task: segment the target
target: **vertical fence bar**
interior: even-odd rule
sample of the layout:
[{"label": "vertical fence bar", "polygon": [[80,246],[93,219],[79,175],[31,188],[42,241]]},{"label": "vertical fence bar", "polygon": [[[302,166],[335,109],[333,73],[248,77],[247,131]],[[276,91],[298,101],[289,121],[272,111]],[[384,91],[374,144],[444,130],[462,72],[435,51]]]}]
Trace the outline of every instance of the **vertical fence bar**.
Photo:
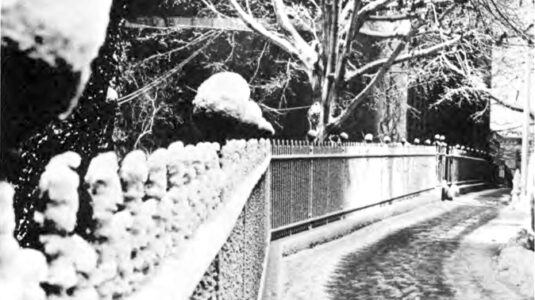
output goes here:
[{"label": "vertical fence bar", "polygon": [[312,218],[313,214],[313,205],[314,185],[314,159],[313,161],[311,158],[308,172],[309,180],[309,185],[308,204],[308,218]]}]

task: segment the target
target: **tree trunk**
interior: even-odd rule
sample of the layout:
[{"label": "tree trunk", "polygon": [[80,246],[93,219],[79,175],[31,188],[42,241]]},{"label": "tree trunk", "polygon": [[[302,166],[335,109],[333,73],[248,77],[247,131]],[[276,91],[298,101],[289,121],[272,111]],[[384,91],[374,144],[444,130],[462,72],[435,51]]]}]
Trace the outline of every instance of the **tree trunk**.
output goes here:
[{"label": "tree trunk", "polygon": [[308,111],[307,116],[308,121],[309,125],[309,129],[308,136],[316,140],[323,135],[323,131],[325,126],[324,117],[324,110],[322,98],[322,89],[324,77],[321,71],[317,68],[309,73],[309,81],[311,86],[312,94],[312,104]]},{"label": "tree trunk", "polygon": [[315,141],[325,141],[328,137],[330,133],[326,126],[332,119],[334,101],[337,96],[335,80],[323,73],[321,68],[316,68],[316,70],[309,75],[309,78],[312,90],[312,105],[308,112],[309,130],[315,131],[316,135]]}]

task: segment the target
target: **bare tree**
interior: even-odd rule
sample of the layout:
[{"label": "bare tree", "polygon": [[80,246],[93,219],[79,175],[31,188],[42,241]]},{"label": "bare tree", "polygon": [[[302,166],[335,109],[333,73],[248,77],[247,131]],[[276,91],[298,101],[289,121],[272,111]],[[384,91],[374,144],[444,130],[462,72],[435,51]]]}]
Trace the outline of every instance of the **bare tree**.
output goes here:
[{"label": "bare tree", "polygon": [[[221,3],[231,7],[247,26],[294,57],[298,63],[297,67],[306,73],[312,90],[312,107],[317,120],[312,126],[318,139],[325,140],[330,133],[338,131],[369,94],[372,89],[394,65],[444,53],[448,51],[455,52],[458,44],[469,41],[481,33],[481,27],[487,26],[486,21],[489,17],[498,16],[497,22],[504,26],[515,28],[514,32],[527,38],[520,26],[505,9],[507,5],[502,0],[415,0],[411,1],[377,0],[321,0],[293,1],[273,0],[269,3],[252,3],[248,0],[229,0],[214,2],[203,0],[214,12]],[[362,40],[370,37],[392,41],[393,50],[385,56],[369,62],[358,58],[358,45]],[[363,82],[364,86],[349,101],[335,109],[340,95],[351,81]],[[267,24],[263,18],[257,18],[251,6],[261,5],[263,10],[270,8],[276,24]],[[467,59],[462,54],[459,59]],[[217,11],[220,16],[225,14]]]}]

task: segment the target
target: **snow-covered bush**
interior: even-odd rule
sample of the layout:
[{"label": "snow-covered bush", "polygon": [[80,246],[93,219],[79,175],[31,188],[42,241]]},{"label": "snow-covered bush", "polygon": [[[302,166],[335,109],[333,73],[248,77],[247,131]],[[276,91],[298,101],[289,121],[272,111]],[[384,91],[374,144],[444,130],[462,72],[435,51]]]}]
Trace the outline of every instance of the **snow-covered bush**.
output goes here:
[{"label": "snow-covered bush", "polygon": [[[203,115],[213,120],[216,118],[227,119],[235,122],[233,127],[244,127],[240,129],[251,127],[254,128],[257,134],[274,134],[273,126],[262,116],[262,112],[258,104],[250,99],[251,92],[248,83],[241,75],[231,72],[221,72],[213,75],[201,84],[193,101],[195,115]],[[232,130],[230,127],[224,130]],[[233,128],[236,130],[241,128]]]}]

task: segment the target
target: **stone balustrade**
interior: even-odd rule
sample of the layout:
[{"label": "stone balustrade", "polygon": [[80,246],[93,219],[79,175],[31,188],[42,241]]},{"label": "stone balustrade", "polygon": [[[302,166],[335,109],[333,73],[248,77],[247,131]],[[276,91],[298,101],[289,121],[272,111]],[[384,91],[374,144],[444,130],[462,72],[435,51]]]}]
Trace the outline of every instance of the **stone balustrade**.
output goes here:
[{"label": "stone balustrade", "polygon": [[[233,140],[222,147],[216,143],[201,143],[194,146],[175,142],[165,149],[158,149],[148,155],[139,149],[129,153],[120,161],[114,152],[103,153],[92,159],[83,180],[91,200],[93,227],[89,237],[83,238],[74,232],[79,204],[80,177],[76,171],[82,159],[74,152],[64,153],[53,158],[46,167],[39,184],[42,200],[46,202],[45,210],[36,213],[35,220],[40,224],[42,251],[20,248],[13,237],[14,219],[12,208],[13,189],[4,182],[0,187],[0,205],[2,214],[0,230],[0,286],[6,286],[11,299],[129,299],[184,299],[189,297],[231,233],[253,189],[268,167],[271,150],[268,140]],[[28,259],[35,263],[31,265],[24,264]]]}]

